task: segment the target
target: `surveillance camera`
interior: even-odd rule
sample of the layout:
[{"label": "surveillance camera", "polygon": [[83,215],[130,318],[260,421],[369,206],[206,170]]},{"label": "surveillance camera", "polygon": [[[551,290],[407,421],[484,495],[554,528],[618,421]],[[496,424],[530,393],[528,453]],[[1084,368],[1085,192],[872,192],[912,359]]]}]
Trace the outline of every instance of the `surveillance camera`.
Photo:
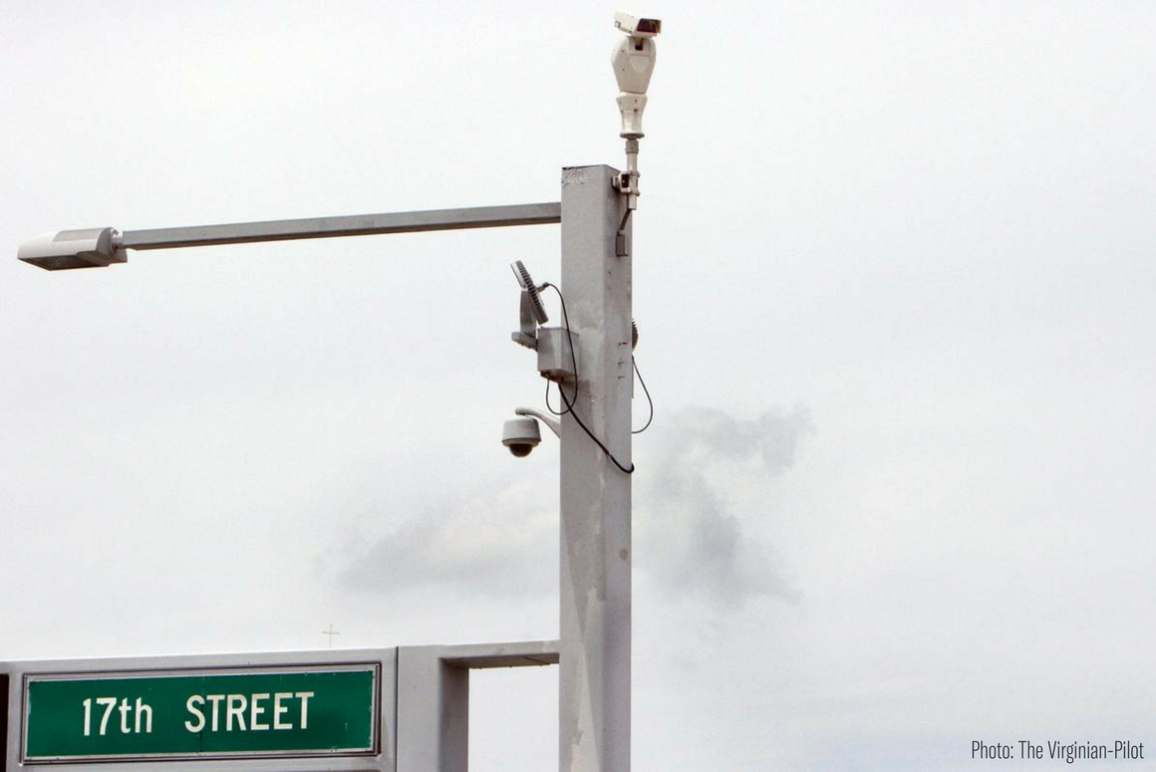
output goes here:
[{"label": "surveillance camera", "polygon": [[523,457],[528,456],[541,440],[538,423],[534,418],[524,416],[506,421],[503,428],[502,444],[509,448],[510,452],[517,457]]},{"label": "surveillance camera", "polygon": [[653,37],[661,32],[661,19],[637,18],[619,11],[615,16],[615,27],[631,37]]},{"label": "surveillance camera", "polygon": [[23,243],[18,250],[18,259],[48,270],[58,270],[107,266],[113,263],[124,263],[127,259],[125,252],[117,242],[119,234],[112,228],[93,228],[41,234]]},{"label": "surveillance camera", "polygon": [[622,119],[621,137],[628,139],[638,139],[644,136],[642,128],[642,117],[647,101],[646,94],[656,59],[656,48],[652,38],[661,31],[661,21],[654,19],[639,19],[619,12],[615,19],[615,26],[629,36],[621,41],[612,54],[612,64],[621,94],[617,99]]}]

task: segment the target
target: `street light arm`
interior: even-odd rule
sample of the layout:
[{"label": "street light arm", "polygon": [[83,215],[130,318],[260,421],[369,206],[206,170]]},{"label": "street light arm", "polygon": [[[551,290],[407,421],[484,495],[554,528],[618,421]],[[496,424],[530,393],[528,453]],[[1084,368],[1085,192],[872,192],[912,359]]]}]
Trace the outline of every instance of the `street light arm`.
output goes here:
[{"label": "street light arm", "polygon": [[560,223],[561,211],[559,202],[537,204],[481,207],[312,218],[128,231],[124,232],[122,242],[125,248],[141,250],[335,237]]},{"label": "street light arm", "polygon": [[497,206],[327,217],[124,231],[120,233],[109,227],[44,234],[24,243],[19,249],[18,258],[47,270],[106,266],[111,263],[125,262],[125,249],[145,250],[368,235],[561,223],[561,204],[555,202],[521,205]]}]

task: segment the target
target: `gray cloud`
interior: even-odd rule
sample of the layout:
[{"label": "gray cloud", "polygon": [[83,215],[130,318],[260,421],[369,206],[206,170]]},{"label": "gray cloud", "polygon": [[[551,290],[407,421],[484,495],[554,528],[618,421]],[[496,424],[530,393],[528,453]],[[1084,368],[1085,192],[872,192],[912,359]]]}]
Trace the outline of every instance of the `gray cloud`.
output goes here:
[{"label": "gray cloud", "polygon": [[338,574],[339,581],[353,590],[392,593],[435,587],[466,594],[499,597],[522,597],[553,592],[557,582],[558,513],[542,506],[537,486],[520,482],[489,496],[474,490],[439,502],[384,536],[369,541],[368,546],[354,546],[345,553],[355,555]]},{"label": "gray cloud", "polygon": [[658,451],[651,475],[645,475],[636,528],[640,570],[653,574],[662,588],[671,595],[692,595],[726,607],[737,607],[754,596],[773,596],[793,601],[798,594],[785,577],[782,564],[771,545],[750,534],[768,514],[768,481],[783,474],[795,462],[803,437],[814,430],[809,412],[800,405],[786,413],[773,409],[752,420],[738,419],[719,409],[692,407],[670,416],[653,442]]},{"label": "gray cloud", "polygon": [[[719,409],[692,407],[669,415],[647,436],[638,441],[634,537],[638,571],[652,579],[671,597],[690,596],[731,609],[758,595],[792,600],[798,595],[784,576],[783,567],[772,546],[752,534],[767,514],[768,483],[794,465],[803,437],[813,430],[808,410],[799,406],[788,412],[770,410],[751,420],[738,419]],[[523,481],[491,494],[500,485],[496,482],[441,500],[387,534],[344,550],[346,567],[337,574],[341,583],[355,590],[391,593],[430,588],[494,597],[520,597],[554,593],[557,582],[558,514],[552,492]],[[385,500],[374,506],[388,516]]]}]

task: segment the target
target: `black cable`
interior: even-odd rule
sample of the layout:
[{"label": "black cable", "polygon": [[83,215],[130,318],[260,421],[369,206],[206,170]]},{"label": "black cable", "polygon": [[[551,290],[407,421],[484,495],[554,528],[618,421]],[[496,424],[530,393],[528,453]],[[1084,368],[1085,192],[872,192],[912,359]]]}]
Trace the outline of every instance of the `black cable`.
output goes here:
[{"label": "black cable", "polygon": [[633,463],[629,469],[625,468],[608,449],[591,431],[582,421],[572,405],[566,397],[564,390],[560,388],[559,390],[562,397],[568,408],[578,424],[589,437],[620,470],[627,474],[633,474],[635,467]]},{"label": "black cable", "polygon": [[550,389],[552,381],[547,378],[546,381],[545,402],[547,408],[550,413],[556,416],[561,416],[571,411],[568,409],[561,411],[555,411],[550,403]]},{"label": "black cable", "polygon": [[[567,410],[587,435],[604,453],[618,469],[627,474],[632,474],[635,470],[634,464],[628,469],[622,465],[603,443],[594,435],[581,419],[572,402],[568,399],[563,384],[559,383],[559,392]],[[576,403],[578,391],[578,371],[574,346],[564,297],[557,286],[547,282],[542,286],[551,288],[558,294],[562,307],[566,330],[571,350],[571,356],[575,379],[574,394],[574,399]]]},{"label": "black cable", "polygon": [[[541,286],[553,289],[559,297],[563,312],[565,326],[571,351],[572,366],[575,376],[575,385],[574,398],[576,401],[578,386],[578,371],[576,360],[575,348],[573,344],[572,335],[569,322],[567,309],[564,298],[559,288],[554,284],[547,282]],[[566,402],[562,386],[560,382],[559,387],[560,393],[563,393],[563,401]],[[573,409],[567,402],[567,410]]]},{"label": "black cable", "polygon": [[640,430],[632,430],[632,434],[639,434],[647,430],[653,420],[654,414],[654,405],[641,373],[637,366],[634,356],[632,354],[632,365],[647,398],[649,406],[649,416],[645,425]]}]

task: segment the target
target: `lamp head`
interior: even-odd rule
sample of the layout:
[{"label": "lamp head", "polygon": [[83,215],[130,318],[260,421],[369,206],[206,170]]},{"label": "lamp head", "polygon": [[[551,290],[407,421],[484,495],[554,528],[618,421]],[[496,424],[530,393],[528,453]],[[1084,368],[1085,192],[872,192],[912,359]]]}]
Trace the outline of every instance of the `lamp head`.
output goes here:
[{"label": "lamp head", "polygon": [[48,270],[62,270],[79,268],[104,267],[114,263],[123,263],[127,261],[125,250],[118,244],[119,234],[114,228],[100,228],[72,230],[41,234],[23,243],[18,249],[18,259]]}]

